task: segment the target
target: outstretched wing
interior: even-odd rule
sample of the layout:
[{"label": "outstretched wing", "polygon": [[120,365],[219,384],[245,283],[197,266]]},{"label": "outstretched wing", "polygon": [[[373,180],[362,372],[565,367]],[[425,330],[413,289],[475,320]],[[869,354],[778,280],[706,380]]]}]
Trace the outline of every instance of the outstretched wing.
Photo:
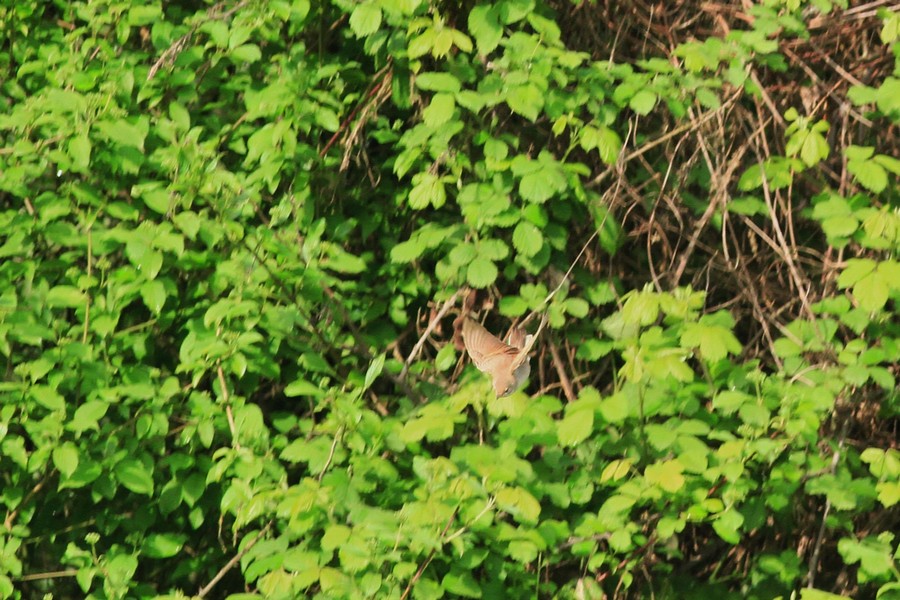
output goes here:
[{"label": "outstretched wing", "polygon": [[481,325],[470,318],[466,318],[462,325],[462,335],[464,344],[468,353],[476,367],[481,371],[494,375],[500,367],[507,366],[519,353],[518,349],[506,344],[489,332]]},{"label": "outstretched wing", "polygon": [[522,346],[518,347],[520,351],[518,356],[511,366],[513,370],[517,369],[524,363],[528,361],[530,352],[547,322],[548,318],[548,313],[544,312],[541,318],[541,321],[536,332],[532,335],[527,335]]}]

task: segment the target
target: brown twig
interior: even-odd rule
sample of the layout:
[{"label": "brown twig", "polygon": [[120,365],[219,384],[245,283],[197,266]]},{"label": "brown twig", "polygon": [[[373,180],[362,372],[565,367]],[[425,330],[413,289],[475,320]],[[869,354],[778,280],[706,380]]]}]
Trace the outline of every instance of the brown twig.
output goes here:
[{"label": "brown twig", "polygon": [[568,402],[574,402],[577,398],[574,393],[571,381],[567,375],[565,368],[555,344],[550,343],[546,345],[548,346],[552,359],[552,360],[557,372],[561,386]]},{"label": "brown twig", "polygon": [[225,575],[229,570],[233,568],[248,551],[267,533],[275,521],[271,519],[244,548],[228,561],[207,584],[198,591],[197,597],[202,598],[206,596],[212,589]]},{"label": "brown twig", "polygon": [[[827,519],[830,511],[831,505],[830,499],[826,498],[819,529],[808,564],[807,583],[807,588],[813,588],[820,555],[821,548],[825,537]],[[831,474],[836,470],[843,448],[849,426],[850,418],[846,416],[841,427],[837,448],[834,450],[830,467]]]},{"label": "brown twig", "polygon": [[431,550],[423,563],[421,564],[401,596],[399,600],[405,600],[408,596],[416,582],[417,582],[435,555],[437,548],[441,546],[444,542],[444,538],[456,517],[458,513],[458,508],[453,511],[441,534],[437,544]]},{"label": "brown twig", "polygon": [[385,67],[382,68],[380,72],[375,74],[374,78],[379,80],[373,84],[364,97],[344,120],[339,127],[319,153],[320,158],[324,157],[337,140],[346,130],[355,117],[359,112],[371,99],[377,95],[386,82],[390,82],[390,78],[392,63],[392,59],[389,59]]},{"label": "brown twig", "polygon": [[321,482],[334,457],[334,456],[339,439],[343,432],[344,427],[342,424],[335,433],[326,462],[318,476],[317,481]]},{"label": "brown twig", "polygon": [[240,444],[236,438],[236,428],[232,408],[230,404],[230,397],[225,379],[223,370],[220,361],[217,361],[217,373],[222,393],[223,400],[225,404],[226,415],[232,437],[232,440],[236,448],[240,448]]},{"label": "brown twig", "polygon": [[431,333],[433,332],[439,322],[446,314],[451,307],[455,305],[456,300],[461,292],[458,289],[448,300],[446,300],[438,311],[432,318],[424,331],[405,360],[403,367],[399,375],[400,379],[405,379],[411,364],[417,357]]}]

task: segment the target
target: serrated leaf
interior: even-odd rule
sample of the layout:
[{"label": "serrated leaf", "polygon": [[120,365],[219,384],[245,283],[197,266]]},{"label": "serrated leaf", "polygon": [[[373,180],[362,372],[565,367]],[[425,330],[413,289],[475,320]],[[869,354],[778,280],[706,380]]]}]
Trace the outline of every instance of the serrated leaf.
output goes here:
[{"label": "serrated leaf", "polygon": [[539,252],[543,246],[543,237],[539,229],[531,223],[526,221],[520,221],[515,228],[513,232],[512,239],[513,245],[519,253],[529,257],[533,256]]},{"label": "serrated leaf", "polygon": [[625,459],[615,460],[608,464],[602,471],[600,480],[602,484],[608,481],[616,481],[626,476],[630,471],[633,464],[631,460]]},{"label": "serrated leaf", "polygon": [[[888,181],[886,169],[880,164],[871,159],[867,156],[863,157],[849,159],[847,163],[847,170],[854,175],[857,181],[864,187],[876,193],[881,193],[887,186]],[[849,158],[855,154],[859,154],[864,150],[869,151],[865,154],[871,154],[872,148],[850,147],[845,153]],[[860,152],[852,152],[851,149],[856,150]]]},{"label": "serrated leaf", "polygon": [[560,443],[565,446],[574,446],[584,441],[591,433],[593,429],[594,419],[594,414],[592,410],[578,410],[568,414],[557,424],[557,436]]},{"label": "serrated leaf", "polygon": [[574,317],[581,319],[587,316],[589,309],[588,302],[580,298],[567,298],[564,304],[566,312]]},{"label": "serrated leaf", "polygon": [[889,282],[877,272],[875,272],[860,279],[853,287],[853,294],[862,309],[868,312],[873,312],[882,309],[888,300],[890,289]]},{"label": "serrated leaf", "polygon": [[467,22],[469,31],[474,37],[480,54],[486,55],[492,52],[499,44],[503,35],[503,27],[500,22],[499,10],[496,5],[475,5],[469,13]]},{"label": "serrated leaf", "polygon": [[414,186],[410,192],[408,200],[410,207],[416,210],[420,210],[425,208],[430,204],[439,209],[446,202],[446,192],[443,183],[437,175],[425,172],[427,173],[420,173],[413,177]]},{"label": "serrated leaf", "polygon": [[476,288],[485,288],[493,284],[498,275],[498,270],[494,262],[482,256],[476,256],[469,264],[467,268],[467,280],[469,284]]},{"label": "serrated leaf", "polygon": [[397,263],[409,263],[414,261],[421,256],[425,249],[424,245],[417,240],[411,239],[397,244],[391,249],[390,256],[391,261]]},{"label": "serrated leaf", "polygon": [[877,264],[874,260],[868,259],[849,259],[845,268],[838,277],[837,284],[840,289],[845,289],[854,285],[864,277],[875,271]]},{"label": "serrated leaf", "polygon": [[430,52],[434,46],[435,38],[435,31],[431,28],[427,28],[423,33],[410,40],[407,48],[407,52],[409,59],[414,59],[419,58]]},{"label": "serrated leaf", "polygon": [[497,505],[500,509],[510,513],[519,522],[535,523],[540,515],[541,509],[540,503],[528,492],[521,488],[506,487],[499,490],[495,495]]},{"label": "serrated leaf", "polygon": [[382,10],[375,2],[364,3],[356,6],[351,14],[349,21],[350,26],[357,38],[365,37],[374,33],[379,29],[382,19]]},{"label": "serrated leaf", "polygon": [[453,117],[456,105],[454,98],[451,94],[445,93],[439,93],[434,95],[429,105],[423,112],[423,122],[430,127],[437,127],[442,125],[448,121]]},{"label": "serrated leaf", "polygon": [[544,96],[536,85],[527,82],[526,84],[513,87],[509,90],[506,97],[506,101],[509,107],[513,112],[523,116],[533,122],[536,121],[544,104]]},{"label": "serrated leaf", "polygon": [[482,598],[482,590],[477,581],[469,572],[461,571],[452,571],[443,578],[441,585],[447,592],[456,596],[471,598]]},{"label": "serrated leaf", "polygon": [[655,93],[646,89],[644,89],[637,92],[629,101],[629,107],[638,114],[644,116],[650,113],[655,106],[658,98]]},{"label": "serrated leaf", "polygon": [[744,517],[736,510],[732,508],[720,513],[713,522],[713,528],[720,537],[725,541],[736,546],[740,541],[740,537],[739,530],[744,521]]}]

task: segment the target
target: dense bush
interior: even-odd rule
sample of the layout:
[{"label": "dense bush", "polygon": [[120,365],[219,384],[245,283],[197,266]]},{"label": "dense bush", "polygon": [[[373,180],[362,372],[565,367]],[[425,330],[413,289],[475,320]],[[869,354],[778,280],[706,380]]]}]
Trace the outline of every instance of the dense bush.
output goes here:
[{"label": "dense bush", "polygon": [[[508,0],[472,5],[395,0],[325,3],[283,0],[222,3],[28,0],[0,5],[0,348],[7,364],[0,397],[0,597],[318,597],[325,598],[556,597],[900,598],[898,399],[900,264],[900,159],[900,13],[817,1],[659,5]],[[526,391],[495,400],[486,377],[464,364],[451,338],[465,288],[478,289],[477,307],[496,332],[536,311],[549,313]]]}]

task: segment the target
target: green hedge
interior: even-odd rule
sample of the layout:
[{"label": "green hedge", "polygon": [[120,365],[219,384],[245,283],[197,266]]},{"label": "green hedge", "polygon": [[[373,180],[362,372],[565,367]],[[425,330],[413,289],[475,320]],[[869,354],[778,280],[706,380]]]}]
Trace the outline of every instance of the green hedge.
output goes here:
[{"label": "green hedge", "polygon": [[[704,30],[669,49],[578,45],[590,30],[614,38],[597,17],[606,5],[507,0],[471,6],[394,0],[310,4],[308,0],[223,3],[25,2],[0,5],[0,348],[7,365],[0,395],[0,597],[453,598],[735,597],[898,597],[900,457],[897,447],[900,276],[896,141],[887,134],[900,124],[897,12],[866,17],[893,70],[880,80],[841,88],[845,111],[869,126],[840,138],[821,114],[796,105],[768,115],[766,81],[806,77],[785,48],[817,34],[807,23],[835,8],[826,2],[775,2],[752,8],[752,19],[718,36]],[[457,289],[476,288],[496,329],[537,309],[557,285],[528,391],[496,400],[484,375],[460,365],[450,329]],[[661,239],[675,240],[668,271],[660,277]],[[736,236],[755,236],[760,262]]]}]

